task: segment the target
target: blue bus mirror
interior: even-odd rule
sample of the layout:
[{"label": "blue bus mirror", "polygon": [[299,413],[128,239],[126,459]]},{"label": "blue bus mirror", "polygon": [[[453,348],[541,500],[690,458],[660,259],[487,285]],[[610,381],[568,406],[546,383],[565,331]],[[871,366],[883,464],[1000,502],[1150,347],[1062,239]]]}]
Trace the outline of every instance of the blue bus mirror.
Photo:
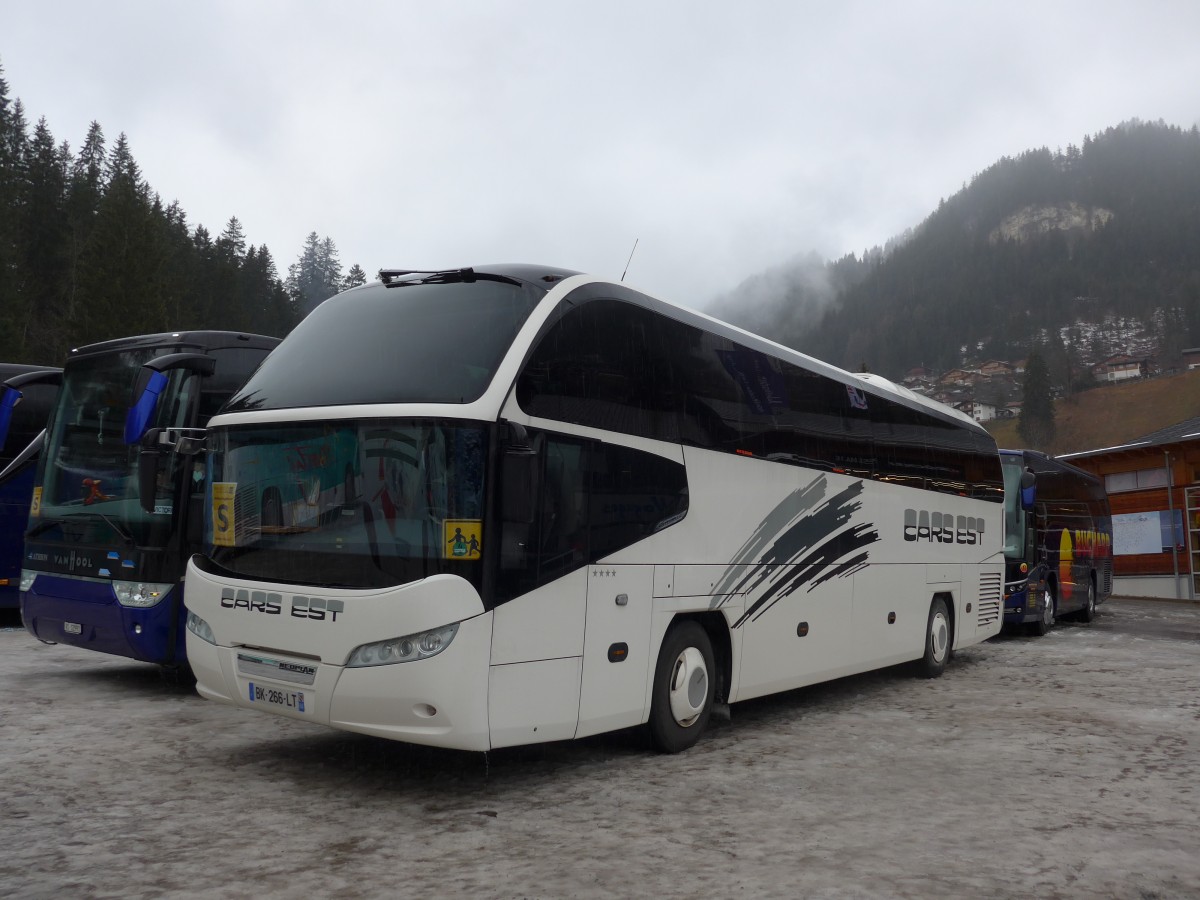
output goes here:
[{"label": "blue bus mirror", "polygon": [[6,442],[12,419],[13,411],[24,395],[20,388],[26,385],[39,384],[62,385],[62,368],[42,368],[12,376],[3,383],[3,390],[0,394],[0,450],[2,450]]},{"label": "blue bus mirror", "polygon": [[2,450],[7,438],[14,408],[20,401],[23,395],[20,391],[13,387],[7,385],[0,397],[0,450]]},{"label": "blue bus mirror", "polygon": [[25,470],[29,465],[36,462],[44,446],[47,432],[45,428],[24,449],[14,456],[13,460],[0,473],[0,487]]},{"label": "blue bus mirror", "polygon": [[196,372],[203,376],[211,374],[215,368],[215,359],[204,354],[190,352],[169,354],[153,359],[143,365],[137,384],[143,385],[126,417],[124,440],[126,444],[136,444],[140,442],[154,415],[159,395],[166,386],[170,370],[181,369]]},{"label": "blue bus mirror", "polygon": [[125,444],[136,444],[140,442],[154,416],[159,396],[169,380],[167,374],[161,371],[152,371],[145,387],[127,414],[124,433]]},{"label": "blue bus mirror", "polygon": [[1033,473],[1026,469],[1021,475],[1020,486],[1020,494],[1021,506],[1024,511],[1028,512],[1033,510],[1036,502],[1036,479]]}]

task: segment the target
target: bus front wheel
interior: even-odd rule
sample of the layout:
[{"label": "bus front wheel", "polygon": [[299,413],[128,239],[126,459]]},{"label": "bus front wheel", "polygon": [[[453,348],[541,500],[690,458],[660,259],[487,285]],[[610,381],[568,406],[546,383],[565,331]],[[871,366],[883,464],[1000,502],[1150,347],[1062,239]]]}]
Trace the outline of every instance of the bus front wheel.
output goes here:
[{"label": "bus front wheel", "polygon": [[656,750],[667,753],[682,752],[695,744],[704,730],[711,715],[714,695],[714,656],[710,640],[704,629],[695,621],[683,621],[672,627],[667,634],[660,650],[654,678],[651,709],[648,726],[652,743]]},{"label": "bus front wheel", "polygon": [[1054,592],[1048,584],[1043,590],[1042,596],[1043,604],[1040,618],[1032,626],[1032,630],[1035,635],[1040,637],[1048,633],[1054,624],[1055,616],[1055,603]]},{"label": "bus front wheel", "polygon": [[934,598],[930,608],[927,624],[924,655],[918,663],[918,671],[921,676],[927,678],[936,678],[942,674],[950,657],[951,635],[951,625],[948,607],[944,598],[939,596]]}]

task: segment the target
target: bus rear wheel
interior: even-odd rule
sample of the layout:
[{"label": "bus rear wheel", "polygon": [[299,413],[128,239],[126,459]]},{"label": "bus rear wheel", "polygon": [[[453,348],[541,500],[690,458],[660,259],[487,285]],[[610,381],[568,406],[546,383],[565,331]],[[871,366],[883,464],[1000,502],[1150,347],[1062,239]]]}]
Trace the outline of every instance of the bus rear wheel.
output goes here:
[{"label": "bus rear wheel", "polygon": [[714,656],[710,640],[704,629],[695,621],[682,621],[668,631],[661,647],[655,672],[648,728],[652,744],[657,751],[668,753],[682,752],[695,744],[706,727],[712,711],[715,685],[714,678]]},{"label": "bus rear wheel", "polygon": [[1084,623],[1089,623],[1094,620],[1096,613],[1096,598],[1094,582],[1089,578],[1087,588],[1087,594],[1084,607],[1077,614],[1077,620]]},{"label": "bus rear wheel", "polygon": [[921,677],[932,678],[940,676],[944,670],[950,656],[951,634],[951,626],[948,607],[944,598],[935,596],[930,608],[927,624],[924,656],[918,662],[918,673]]}]

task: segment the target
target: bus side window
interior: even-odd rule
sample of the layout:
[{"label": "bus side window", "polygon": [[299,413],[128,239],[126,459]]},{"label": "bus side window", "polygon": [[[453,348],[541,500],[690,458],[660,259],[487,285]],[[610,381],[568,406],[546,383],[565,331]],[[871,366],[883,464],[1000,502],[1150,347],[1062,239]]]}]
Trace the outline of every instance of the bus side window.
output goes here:
[{"label": "bus side window", "polygon": [[[498,603],[531,590],[634,543],[680,520],[688,509],[687,473],[682,465],[655,455],[625,447],[530,431],[530,442],[538,451],[541,470],[533,524],[505,523],[497,597]],[[501,492],[511,487],[500,485]]]}]

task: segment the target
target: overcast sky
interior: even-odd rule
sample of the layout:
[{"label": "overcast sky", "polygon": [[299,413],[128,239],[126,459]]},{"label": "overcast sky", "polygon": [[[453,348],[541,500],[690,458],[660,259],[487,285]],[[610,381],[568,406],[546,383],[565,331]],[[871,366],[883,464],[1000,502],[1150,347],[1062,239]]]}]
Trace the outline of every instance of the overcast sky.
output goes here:
[{"label": "overcast sky", "polygon": [[31,126],[43,116],[57,140],[78,149],[92,120],[100,122],[110,146],[123,131],[149,185],[216,235],[237,215],[251,244],[268,246],[283,276],[311,231],[334,239],[344,266],[438,268],[498,262],[542,262],[619,279],[637,239],[627,282],[664,298],[699,307],[749,276],[811,251],[831,259],[879,244],[911,227],[998,158],[1042,146],[1057,150],[1132,117],[1188,127],[1200,121],[1200,3],[1190,0],[983,2],[697,2],[569,2],[301,2],[294,0],[43,2],[7,0],[0,15],[0,60],[11,96],[22,99]]}]

